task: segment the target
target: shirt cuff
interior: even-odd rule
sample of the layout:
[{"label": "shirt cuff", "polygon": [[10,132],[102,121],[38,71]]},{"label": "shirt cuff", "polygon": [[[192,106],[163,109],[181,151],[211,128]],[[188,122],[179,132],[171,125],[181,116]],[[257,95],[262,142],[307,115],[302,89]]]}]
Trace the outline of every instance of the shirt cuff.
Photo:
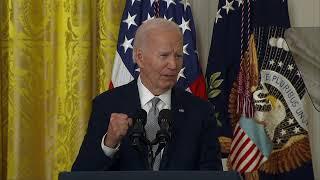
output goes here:
[{"label": "shirt cuff", "polygon": [[104,143],[105,138],[107,134],[105,134],[102,139],[101,143],[101,147],[105,155],[111,158],[113,158],[114,154],[119,150],[120,144],[118,144],[116,148],[111,148],[106,146]]}]

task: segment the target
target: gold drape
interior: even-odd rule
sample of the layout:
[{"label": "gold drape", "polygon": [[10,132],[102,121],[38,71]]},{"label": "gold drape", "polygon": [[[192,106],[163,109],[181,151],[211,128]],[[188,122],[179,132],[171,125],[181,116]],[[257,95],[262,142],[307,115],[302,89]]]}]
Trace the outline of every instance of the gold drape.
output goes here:
[{"label": "gold drape", "polygon": [[110,79],[119,26],[124,6],[125,0],[0,0],[0,77],[1,81],[0,98],[1,109],[0,114],[0,180],[57,180],[58,172],[70,170],[72,164],[77,154],[85,132],[90,111],[92,97],[107,89]]}]

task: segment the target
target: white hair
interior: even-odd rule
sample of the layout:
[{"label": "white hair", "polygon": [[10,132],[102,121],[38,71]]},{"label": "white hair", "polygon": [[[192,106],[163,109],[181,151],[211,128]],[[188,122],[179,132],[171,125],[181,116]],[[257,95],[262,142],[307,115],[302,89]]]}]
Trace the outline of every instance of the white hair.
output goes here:
[{"label": "white hair", "polygon": [[162,30],[160,31],[166,30],[173,31],[177,31],[181,37],[181,39],[183,39],[183,35],[181,30],[178,25],[174,22],[167,20],[163,18],[156,18],[145,21],[142,25],[140,25],[136,32],[133,45],[133,59],[135,62],[135,50],[138,48],[144,48],[144,47],[148,41],[146,40],[150,33],[155,31],[158,30]]}]

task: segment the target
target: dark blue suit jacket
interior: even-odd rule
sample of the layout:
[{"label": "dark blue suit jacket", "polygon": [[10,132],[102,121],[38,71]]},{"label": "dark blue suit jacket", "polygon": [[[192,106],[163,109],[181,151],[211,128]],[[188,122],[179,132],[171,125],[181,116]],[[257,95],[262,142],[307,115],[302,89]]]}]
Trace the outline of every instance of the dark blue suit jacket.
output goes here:
[{"label": "dark blue suit jacket", "polygon": [[[172,139],[168,146],[164,151],[161,161],[160,170],[221,170],[221,162],[218,143],[216,133],[216,121],[214,118],[212,107],[209,102],[204,101],[181,89],[173,88],[171,98],[171,107],[173,114],[173,122]],[[92,113],[89,122],[88,128],[78,155],[72,167],[72,171],[89,171],[118,170],[146,170],[145,156],[147,156],[147,152],[143,155],[131,147],[128,136],[125,136],[121,143],[119,150],[112,159],[106,156],[102,150],[101,145],[102,138],[107,131],[110,115],[114,112],[132,115],[140,106],[141,108],[137,84],[136,80],[128,84],[111,90],[101,94],[94,99],[93,104]]]}]

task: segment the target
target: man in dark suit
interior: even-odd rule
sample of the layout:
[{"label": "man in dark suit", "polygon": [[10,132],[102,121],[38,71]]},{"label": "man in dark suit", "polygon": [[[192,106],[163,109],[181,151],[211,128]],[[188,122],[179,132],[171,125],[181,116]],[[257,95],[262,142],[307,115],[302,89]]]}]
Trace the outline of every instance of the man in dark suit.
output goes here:
[{"label": "man in dark suit", "polygon": [[[178,26],[173,22],[163,19],[157,18],[147,21],[141,25],[136,32],[133,51],[133,56],[140,69],[140,73],[139,78],[126,85],[116,88],[101,94],[94,99],[92,112],[89,123],[86,136],[85,136],[77,158],[73,165],[72,170],[77,171],[88,171],[92,170],[96,171],[107,170],[146,170],[147,166],[143,156],[147,156],[147,151],[141,155],[138,151],[131,146],[128,133],[132,124],[132,115],[139,107],[150,113],[153,108],[159,111],[163,109],[170,109],[173,114],[172,137],[166,148],[162,150],[160,154],[156,156],[159,162],[159,166],[153,165],[153,170],[221,170],[221,162],[216,133],[216,120],[214,119],[213,110],[210,104],[175,86],[178,74],[181,69],[183,61],[183,36]],[[157,99],[157,103],[152,104],[152,99]],[[146,126],[151,126],[148,119]],[[153,138],[147,131],[147,136]]]}]

